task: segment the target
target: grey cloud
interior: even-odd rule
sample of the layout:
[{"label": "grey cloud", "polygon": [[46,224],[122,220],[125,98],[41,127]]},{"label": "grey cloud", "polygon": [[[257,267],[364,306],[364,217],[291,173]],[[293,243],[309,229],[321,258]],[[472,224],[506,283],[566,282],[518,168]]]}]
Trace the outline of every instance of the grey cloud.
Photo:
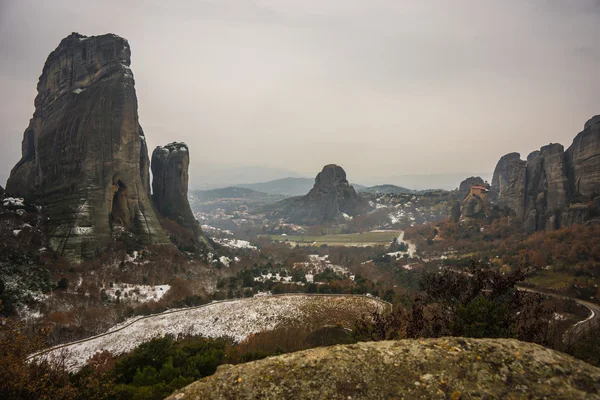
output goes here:
[{"label": "grey cloud", "polygon": [[347,168],[351,181],[368,181],[394,175],[491,171],[499,157],[511,151],[526,153],[552,141],[568,146],[587,118],[600,112],[600,81],[596,77],[600,64],[600,2],[596,0],[512,0],[497,2],[474,0],[372,0],[261,0],[147,1],[3,0],[0,4],[0,128],[0,182],[19,158],[21,135],[32,113],[36,82],[48,53],[72,30],[85,34],[117,33],[130,41],[142,124],[152,146],[176,139],[186,141],[192,150],[191,181],[194,186],[218,179],[220,172],[246,166],[272,168],[312,176],[326,163],[337,162]]}]

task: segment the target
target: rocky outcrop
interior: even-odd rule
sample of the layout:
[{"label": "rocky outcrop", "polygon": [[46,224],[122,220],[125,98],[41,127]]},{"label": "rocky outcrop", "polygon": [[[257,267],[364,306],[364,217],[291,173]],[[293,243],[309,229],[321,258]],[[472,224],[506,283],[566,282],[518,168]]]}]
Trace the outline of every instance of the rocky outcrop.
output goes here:
[{"label": "rocky outcrop", "polygon": [[572,193],[576,197],[594,197],[600,194],[600,115],[596,115],[585,123],[584,130],[577,135],[566,152],[566,159],[568,164],[570,181]]},{"label": "rocky outcrop", "polygon": [[317,213],[316,218],[323,220],[330,220],[336,218],[341,213],[345,213],[350,215],[355,214],[358,196],[356,192],[346,178],[346,174],[343,168],[337,165],[326,165],[316,177],[314,186],[305,197],[306,203],[313,203],[317,205],[316,209]]},{"label": "rocky outcrop", "polygon": [[600,369],[561,353],[534,344],[508,339],[480,339],[443,338],[434,339],[370,342],[313,349],[234,366],[226,365],[219,367],[214,375],[194,383],[169,396],[169,400],[212,399],[362,399],[389,399],[396,398],[419,399],[518,398],[554,398],[569,399],[600,398]]},{"label": "rocky outcrop", "polygon": [[544,230],[553,230],[565,226],[584,223],[600,210],[597,199],[600,194],[600,114],[586,122],[584,130],[576,136],[571,146],[565,151],[561,144],[552,143],[529,154],[526,161],[521,161],[518,153],[510,153],[501,158],[495,169],[491,190],[491,200],[501,207],[509,207],[523,222],[524,228],[529,231]]},{"label": "rocky outcrop", "polygon": [[130,67],[130,47],[125,39],[112,34],[88,37],[74,33],[63,40],[47,59],[38,83],[34,114],[24,134],[22,145],[22,158],[12,170],[6,188],[11,194],[25,197],[41,205],[47,217],[51,247],[59,252],[76,258],[92,256],[121,232],[126,231],[134,235],[139,242],[147,244],[168,244],[168,240],[155,215],[150,198],[149,167],[148,151],[144,134],[139,124],[134,79]]},{"label": "rocky outcrop", "polygon": [[460,220],[463,221],[475,219],[482,219],[487,216],[489,207],[488,202],[486,198],[474,195],[470,195],[461,202],[460,213]]},{"label": "rocky outcrop", "polygon": [[316,176],[314,185],[307,195],[289,199],[276,203],[272,216],[279,216],[296,223],[307,225],[315,225],[333,221],[342,218],[344,214],[351,216],[355,215],[361,207],[361,203],[355,190],[348,182],[344,169],[337,165],[331,164],[325,166],[320,173]]},{"label": "rocky outcrop", "polygon": [[463,198],[468,194],[471,187],[474,186],[478,186],[483,185],[485,184],[484,180],[480,177],[469,177],[461,182],[459,188],[459,194],[461,198]]},{"label": "rocky outcrop", "polygon": [[153,178],[152,184],[153,192],[152,197],[158,213],[164,217],[172,220],[181,226],[192,230],[197,243],[207,244],[208,242],[191,210],[188,198],[188,186],[189,150],[186,144],[174,142],[163,146],[157,146],[153,152],[151,166]]},{"label": "rocky outcrop", "polygon": [[552,230],[556,229],[560,226],[562,210],[569,204],[569,186],[563,145],[558,144],[550,144],[533,153],[528,156],[527,167],[526,193],[524,206],[526,211],[524,225],[527,230],[532,231],[545,229]]},{"label": "rocky outcrop", "polygon": [[4,195],[5,191],[1,185],[0,188],[0,197]]},{"label": "rocky outcrop", "polygon": [[509,153],[501,158],[494,171],[490,192],[490,199],[496,202],[501,207],[505,206],[514,211],[519,218],[523,216],[524,212],[524,204],[526,181],[526,161],[520,160],[520,153]]}]

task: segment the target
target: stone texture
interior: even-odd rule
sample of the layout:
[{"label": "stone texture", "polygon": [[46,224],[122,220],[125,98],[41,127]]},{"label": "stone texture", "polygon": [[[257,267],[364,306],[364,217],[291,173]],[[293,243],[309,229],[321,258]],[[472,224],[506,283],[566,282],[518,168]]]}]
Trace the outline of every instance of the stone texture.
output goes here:
[{"label": "stone texture", "polygon": [[48,57],[39,80],[34,114],[24,134],[22,144],[22,158],[12,170],[7,185],[7,191],[15,195],[25,196],[41,205],[47,218],[51,247],[60,253],[76,258],[92,256],[112,240],[117,233],[127,231],[133,233],[140,242],[147,244],[168,244],[168,239],[157,219],[150,200],[149,169],[148,151],[143,131],[139,125],[133,75],[130,68],[130,47],[125,39],[111,34],[89,37],[73,33],[62,41]]},{"label": "stone texture", "polygon": [[153,178],[152,184],[153,192],[152,198],[159,214],[178,223],[179,225],[192,230],[198,243],[208,243],[206,238],[190,207],[188,199],[189,163],[189,150],[186,144],[174,142],[163,146],[157,146],[153,152],[151,166]]},{"label": "stone texture", "polygon": [[557,144],[550,144],[530,154],[527,159],[527,183],[525,201],[525,216],[524,227],[529,231],[548,229],[553,230],[560,227],[562,210],[569,205],[569,185],[563,145]]},{"label": "stone texture", "polygon": [[468,194],[471,187],[473,186],[484,185],[484,180],[480,177],[469,177],[462,181],[459,186],[459,193],[463,199],[467,194]]},{"label": "stone texture", "polygon": [[488,213],[489,209],[487,198],[481,197],[474,195],[466,197],[461,203],[460,214],[460,220],[463,221],[475,219],[481,219],[486,217]]},{"label": "stone texture", "polygon": [[440,338],[432,339],[374,342],[318,348],[234,366],[226,365],[219,367],[214,375],[194,383],[169,396],[169,400],[214,399],[393,399],[438,399],[513,398],[600,399],[600,369],[561,353],[530,343],[507,339],[482,339]]},{"label": "stone texture", "polygon": [[566,152],[566,158],[568,166],[572,193],[576,196],[589,198],[600,194],[600,115],[596,115],[585,123],[584,130],[577,135]]},{"label": "stone texture", "polygon": [[552,230],[565,226],[585,223],[600,211],[600,202],[596,201],[600,194],[600,114],[585,122],[583,131],[576,136],[571,146],[565,151],[561,144],[553,143],[529,154],[526,161],[521,161],[518,153],[510,153],[501,158],[495,169],[491,188],[490,199],[500,207],[506,206],[515,212],[527,231]]},{"label": "stone texture", "polygon": [[490,192],[490,200],[494,201],[501,207],[506,206],[515,212],[518,218],[522,217],[524,213],[525,196],[526,186],[526,166],[527,162],[520,159],[520,153],[509,153],[500,159],[494,171]]}]

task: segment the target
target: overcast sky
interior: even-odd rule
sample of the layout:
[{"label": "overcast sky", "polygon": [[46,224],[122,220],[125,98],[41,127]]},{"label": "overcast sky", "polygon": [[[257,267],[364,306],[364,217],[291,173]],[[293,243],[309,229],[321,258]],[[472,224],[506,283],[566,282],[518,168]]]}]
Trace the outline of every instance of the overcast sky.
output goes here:
[{"label": "overcast sky", "polygon": [[256,171],[258,181],[270,170],[246,167],[272,167],[274,175],[292,173],[312,177],[328,162],[342,165],[353,182],[372,184],[396,175],[492,171],[499,157],[516,150],[525,158],[529,152],[553,141],[569,146],[587,119],[600,112],[600,0],[289,0],[101,0],[0,0],[0,183],[20,157],[22,135],[32,114],[37,81],[47,56],[72,30],[87,35],[114,33],[129,39],[141,121],[151,147],[175,140],[188,142],[191,153],[190,181],[193,187],[228,177],[225,170]]}]

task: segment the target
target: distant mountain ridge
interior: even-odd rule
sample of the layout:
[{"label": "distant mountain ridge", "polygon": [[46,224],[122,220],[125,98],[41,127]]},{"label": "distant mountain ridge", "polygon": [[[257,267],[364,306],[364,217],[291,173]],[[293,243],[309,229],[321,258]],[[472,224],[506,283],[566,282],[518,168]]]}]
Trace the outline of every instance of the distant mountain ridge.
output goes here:
[{"label": "distant mountain ridge", "polygon": [[194,190],[189,193],[199,201],[204,202],[225,199],[243,199],[254,202],[269,203],[275,202],[287,198],[285,195],[273,194],[261,192],[251,189],[239,187],[228,187],[224,188],[207,190]]},{"label": "distant mountain ridge", "polygon": [[259,192],[289,196],[295,196],[304,195],[312,189],[314,182],[314,178],[305,178],[288,177],[270,181],[246,184],[231,185],[237,187],[251,189]]},{"label": "distant mountain ridge", "polygon": [[356,187],[359,185],[354,185],[358,193],[384,194],[410,194],[418,192],[410,189],[403,187],[390,184],[381,184],[383,185],[378,185],[370,187]]}]

